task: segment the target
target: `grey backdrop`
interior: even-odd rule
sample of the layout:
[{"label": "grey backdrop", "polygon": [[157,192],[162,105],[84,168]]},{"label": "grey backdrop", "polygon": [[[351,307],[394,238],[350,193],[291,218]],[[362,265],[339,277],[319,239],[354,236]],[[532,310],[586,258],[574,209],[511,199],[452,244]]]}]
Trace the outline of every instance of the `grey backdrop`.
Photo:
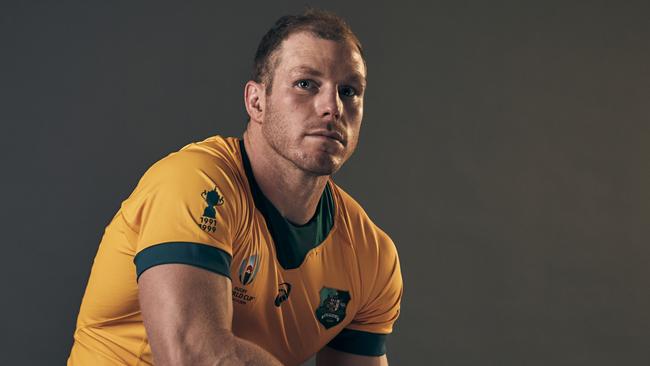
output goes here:
[{"label": "grey backdrop", "polygon": [[[337,1],[310,3],[335,11],[347,18],[366,47],[370,78],[360,149],[335,179],[362,203],[374,221],[392,236],[400,253],[405,285],[402,313],[388,347],[392,365],[650,365],[650,231],[650,120],[650,29],[647,2],[460,1],[368,3]],[[0,6],[0,82],[2,238],[2,364],[38,365],[63,364],[69,352],[76,315],[102,230],[150,164],[186,144],[215,134],[240,135],[246,121],[241,95],[258,39],[279,15],[300,11],[306,2],[219,2],[3,1]]]}]

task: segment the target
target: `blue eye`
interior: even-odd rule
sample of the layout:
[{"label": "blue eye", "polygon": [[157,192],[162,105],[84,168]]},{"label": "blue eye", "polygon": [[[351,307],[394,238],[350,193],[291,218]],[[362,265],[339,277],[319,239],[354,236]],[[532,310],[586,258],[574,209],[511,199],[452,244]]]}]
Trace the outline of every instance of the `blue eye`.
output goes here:
[{"label": "blue eye", "polygon": [[344,97],[351,97],[357,95],[357,91],[352,87],[348,86],[344,86],[339,89],[339,93]]},{"label": "blue eye", "polygon": [[310,80],[299,80],[295,85],[302,89],[310,89],[314,87],[314,83]]}]

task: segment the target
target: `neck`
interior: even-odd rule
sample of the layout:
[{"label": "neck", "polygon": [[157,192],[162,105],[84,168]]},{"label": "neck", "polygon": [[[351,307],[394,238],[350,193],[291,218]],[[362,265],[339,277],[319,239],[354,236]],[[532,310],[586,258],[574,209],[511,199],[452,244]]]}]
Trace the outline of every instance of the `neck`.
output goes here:
[{"label": "neck", "polygon": [[312,175],[296,167],[293,163],[277,153],[266,141],[259,130],[251,127],[249,121],[249,127],[244,133],[244,145],[249,158],[254,177],[260,189],[265,196],[286,219],[295,224],[302,225],[308,222],[314,215],[319,201],[329,177]]}]

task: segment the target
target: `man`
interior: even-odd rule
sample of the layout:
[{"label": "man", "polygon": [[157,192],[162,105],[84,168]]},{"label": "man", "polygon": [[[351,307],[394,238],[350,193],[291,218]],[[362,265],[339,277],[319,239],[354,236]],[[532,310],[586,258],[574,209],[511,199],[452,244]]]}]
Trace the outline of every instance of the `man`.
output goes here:
[{"label": "man", "polygon": [[366,71],[360,43],[345,23],[334,14],[310,9],[300,16],[283,16],[263,38],[256,53],[254,77],[245,85],[245,103],[250,119],[242,139],[215,137],[187,146],[151,166],[107,228],[97,253],[78,319],[69,365],[155,364],[160,365],[298,365],[317,353],[317,365],[387,365],[384,342],[399,314],[402,286],[398,257],[391,239],[372,223],[360,206],[329,179],[355,150],[362,118]]}]

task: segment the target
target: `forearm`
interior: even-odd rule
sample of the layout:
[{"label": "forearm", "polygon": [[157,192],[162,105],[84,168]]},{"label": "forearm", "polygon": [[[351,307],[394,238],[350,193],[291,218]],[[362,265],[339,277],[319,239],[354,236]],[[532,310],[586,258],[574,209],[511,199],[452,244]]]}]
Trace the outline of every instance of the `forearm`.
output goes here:
[{"label": "forearm", "polygon": [[191,337],[187,337],[185,342],[173,342],[178,346],[171,348],[167,348],[162,352],[156,352],[155,348],[153,349],[155,362],[156,365],[175,365],[238,366],[258,365],[265,366],[282,366],[282,364],[272,355],[261,347],[247,340],[235,336],[229,331],[222,331],[215,337],[206,337],[199,339]]},{"label": "forearm", "polygon": [[251,342],[233,335],[231,340],[232,346],[227,354],[213,366],[235,366],[254,365],[283,366],[273,355],[259,346]]}]

